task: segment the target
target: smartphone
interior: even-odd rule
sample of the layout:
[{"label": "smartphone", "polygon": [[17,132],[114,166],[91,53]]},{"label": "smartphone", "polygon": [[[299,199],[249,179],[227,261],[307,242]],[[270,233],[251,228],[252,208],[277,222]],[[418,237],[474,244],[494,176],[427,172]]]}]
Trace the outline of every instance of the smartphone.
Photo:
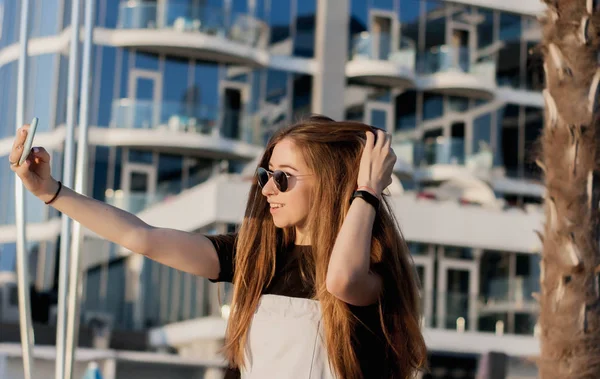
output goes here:
[{"label": "smartphone", "polygon": [[37,129],[39,119],[35,116],[30,124],[30,125],[25,143],[24,144],[22,154],[19,161],[18,165],[22,165],[25,162],[31,151],[34,137]]}]

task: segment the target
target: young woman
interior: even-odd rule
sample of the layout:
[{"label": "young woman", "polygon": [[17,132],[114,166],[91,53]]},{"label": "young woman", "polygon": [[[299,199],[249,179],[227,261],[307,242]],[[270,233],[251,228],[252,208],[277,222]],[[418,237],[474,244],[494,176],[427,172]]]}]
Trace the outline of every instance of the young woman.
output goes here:
[{"label": "young woman", "polygon": [[[391,182],[392,171],[396,158],[390,146],[392,138],[381,131],[360,123],[335,121],[321,116],[315,116],[277,132],[269,141],[250,189],[245,215],[238,234],[211,236],[153,227],[144,223],[135,216],[70,190],[51,178],[48,153],[42,148],[35,148],[22,166],[10,164],[29,191],[106,239],[172,267],[217,281],[233,282],[234,290],[224,352],[232,366],[240,369],[242,378],[284,378],[339,379],[412,378],[426,363],[426,348],[420,329],[419,298],[413,269],[405,242],[382,193]],[[26,126],[18,132],[9,161],[17,162],[28,130]]]}]

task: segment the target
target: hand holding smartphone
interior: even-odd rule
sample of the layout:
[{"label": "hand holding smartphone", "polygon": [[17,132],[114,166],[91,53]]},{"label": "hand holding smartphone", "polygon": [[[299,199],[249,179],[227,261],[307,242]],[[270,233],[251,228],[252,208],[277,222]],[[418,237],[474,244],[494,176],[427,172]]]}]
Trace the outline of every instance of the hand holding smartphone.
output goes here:
[{"label": "hand holding smartphone", "polygon": [[18,163],[19,166],[24,163],[31,152],[32,147],[34,138],[37,128],[39,120],[37,117],[34,117],[30,125],[25,143],[24,144],[22,153]]}]

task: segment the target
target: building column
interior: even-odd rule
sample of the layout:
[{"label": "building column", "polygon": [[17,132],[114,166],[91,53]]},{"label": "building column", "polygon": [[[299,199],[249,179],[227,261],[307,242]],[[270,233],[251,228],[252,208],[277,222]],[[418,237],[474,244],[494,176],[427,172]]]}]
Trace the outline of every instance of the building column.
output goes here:
[{"label": "building column", "polygon": [[348,0],[318,0],[316,19],[315,42],[315,59],[318,71],[313,75],[312,94],[312,112],[322,114],[337,120],[345,119],[344,98],[346,80],[345,69],[348,52],[348,31],[350,7]]}]

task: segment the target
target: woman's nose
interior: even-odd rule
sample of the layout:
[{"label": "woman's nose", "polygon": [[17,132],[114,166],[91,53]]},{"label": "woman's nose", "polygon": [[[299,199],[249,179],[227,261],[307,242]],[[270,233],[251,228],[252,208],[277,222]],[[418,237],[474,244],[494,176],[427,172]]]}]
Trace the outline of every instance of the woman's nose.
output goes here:
[{"label": "woman's nose", "polygon": [[274,180],[272,176],[271,176],[267,182],[263,187],[262,190],[262,195],[267,196],[275,194],[278,192],[278,189],[274,182]]}]

